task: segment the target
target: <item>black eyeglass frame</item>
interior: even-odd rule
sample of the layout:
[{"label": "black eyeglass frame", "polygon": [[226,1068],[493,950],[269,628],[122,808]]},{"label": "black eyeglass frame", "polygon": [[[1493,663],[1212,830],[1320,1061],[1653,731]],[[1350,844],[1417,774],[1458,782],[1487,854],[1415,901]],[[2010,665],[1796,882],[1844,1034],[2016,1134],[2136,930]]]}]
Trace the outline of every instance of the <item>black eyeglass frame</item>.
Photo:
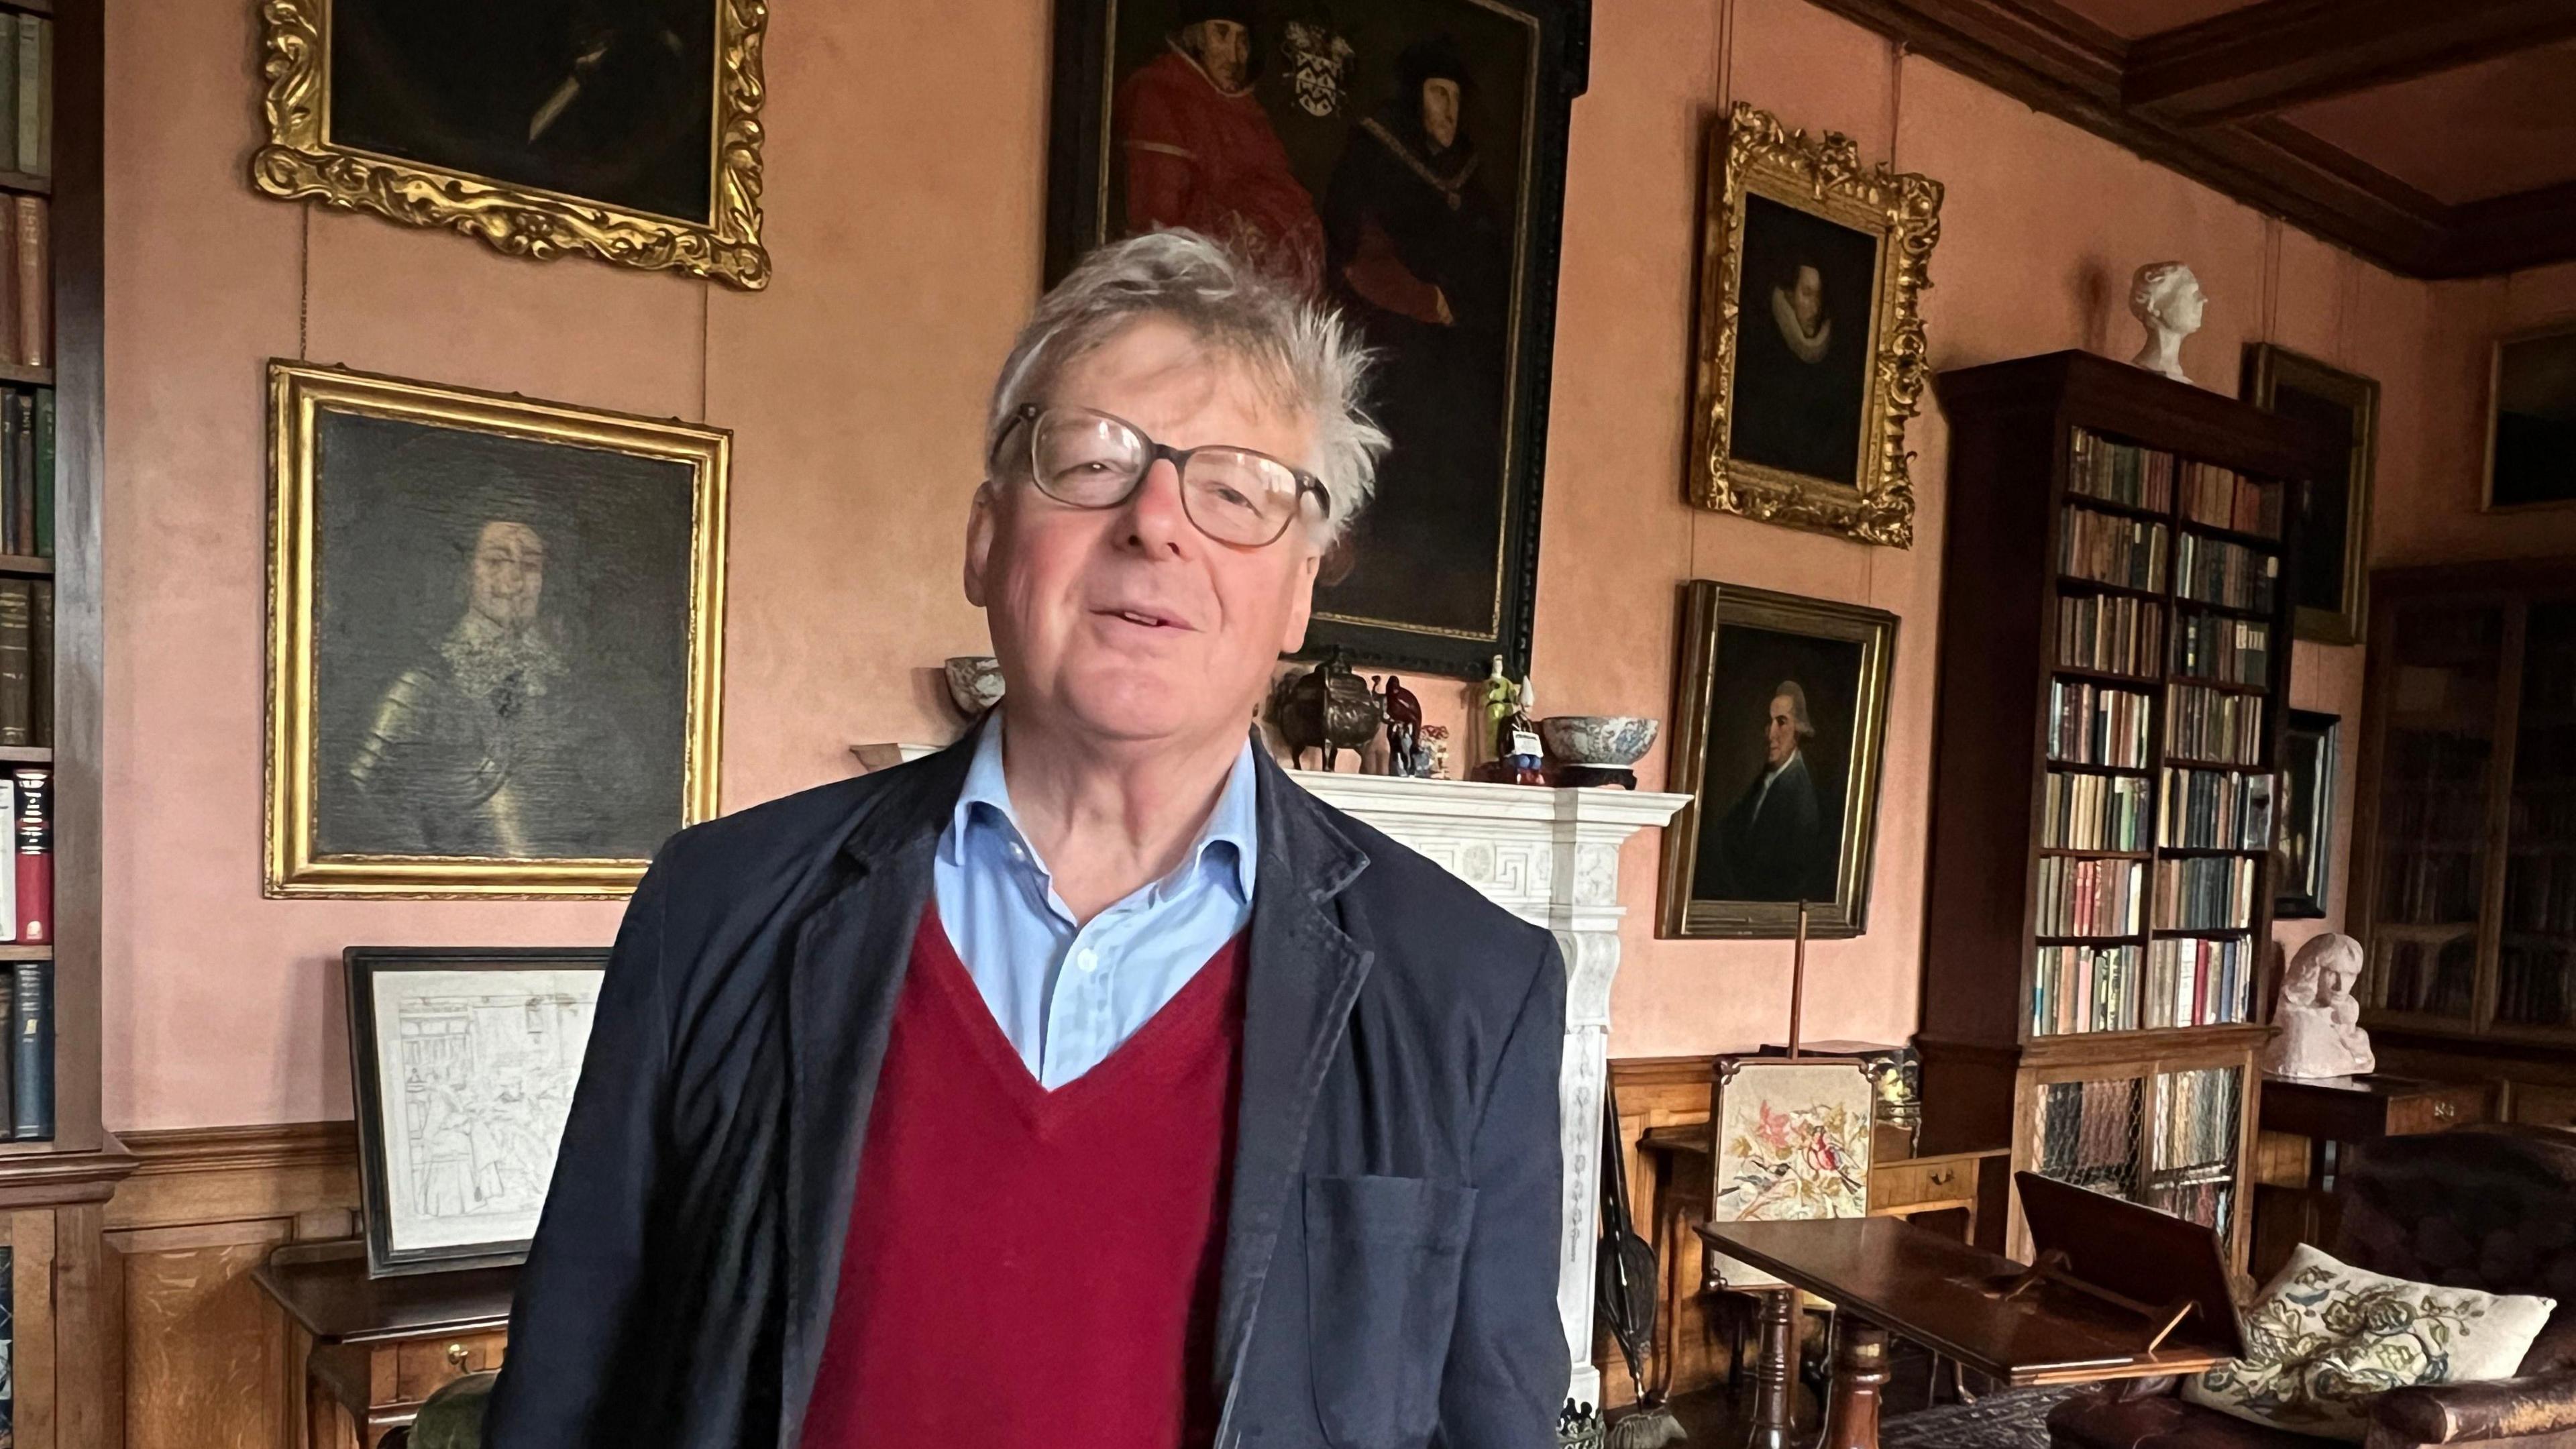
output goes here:
[{"label": "black eyeglass frame", "polygon": [[[1263,459],[1285,469],[1298,484],[1298,501],[1313,495],[1322,520],[1331,518],[1331,495],[1323,483],[1313,474],[1259,450],[1228,444],[1210,444],[1188,449],[1176,449],[1155,440],[1140,427],[1119,416],[1094,408],[1067,407],[1065,411],[1086,414],[1113,422],[1131,431],[1144,446],[1145,461],[1126,491],[1112,501],[1090,505],[1060,498],[1037,483],[1034,423],[1053,408],[1028,401],[1016,407],[1011,422],[998,437],[988,466],[997,468],[1011,434],[1026,429],[1031,436],[1029,463],[1032,485],[1053,502],[1094,512],[1122,507],[1134,498],[1156,461],[1170,460],[1177,473],[1185,477],[1187,461],[1195,453],[1220,449]],[[1237,544],[1209,532],[1187,508],[1187,490],[1183,490],[1183,512],[1202,533],[1219,543],[1248,548],[1266,547],[1278,541],[1296,521],[1293,512],[1272,536],[1256,544]]]}]

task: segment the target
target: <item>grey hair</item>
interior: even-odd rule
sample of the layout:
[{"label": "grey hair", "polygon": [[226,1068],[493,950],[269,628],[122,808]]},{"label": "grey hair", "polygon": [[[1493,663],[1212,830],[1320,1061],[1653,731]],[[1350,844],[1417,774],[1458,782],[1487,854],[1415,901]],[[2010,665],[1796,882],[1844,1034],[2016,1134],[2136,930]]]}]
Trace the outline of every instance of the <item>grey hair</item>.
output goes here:
[{"label": "grey hair", "polygon": [[1312,470],[1327,492],[1331,508],[1315,543],[1327,546],[1340,537],[1374,494],[1376,467],[1391,441],[1363,412],[1361,397],[1373,360],[1355,330],[1339,313],[1259,270],[1242,256],[1193,231],[1167,228],[1096,248],[1042,299],[1004,362],[992,394],[985,444],[986,460],[994,459],[1023,404],[1039,400],[1068,367],[1146,316],[1170,319],[1242,367],[1274,403],[1311,417],[1317,432]]},{"label": "grey hair", "polygon": [[1791,702],[1794,733],[1800,738],[1811,738],[1816,732],[1811,720],[1807,698],[1802,686],[1796,680],[1783,680],[1773,692],[1773,698],[1788,698]]}]

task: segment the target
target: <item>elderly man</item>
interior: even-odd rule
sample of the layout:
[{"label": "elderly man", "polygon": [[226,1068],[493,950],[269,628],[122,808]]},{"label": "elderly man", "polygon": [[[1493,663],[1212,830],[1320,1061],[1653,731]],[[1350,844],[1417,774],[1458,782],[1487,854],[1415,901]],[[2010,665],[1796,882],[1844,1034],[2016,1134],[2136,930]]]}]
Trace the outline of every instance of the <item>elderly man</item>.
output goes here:
[{"label": "elderly man", "polygon": [[1560,1213],[1557,1090],[1565,982],[1556,947],[1420,857],[1304,793],[1246,735],[1279,653],[1301,643],[1320,554],[1367,497],[1382,438],[1355,410],[1361,355],[1340,321],[1196,235],[1164,231],[1098,251],[1042,302],[997,383],[963,562],[966,596],[985,610],[1009,693],[964,741],[931,759],[759,807],[676,836],[640,886],[619,935],[546,1211],[523,1275],[489,1433],[496,1448],[957,1444],[989,1449],[1143,1449],[1159,1445],[1550,1447],[1568,1370],[1554,1299]]}]

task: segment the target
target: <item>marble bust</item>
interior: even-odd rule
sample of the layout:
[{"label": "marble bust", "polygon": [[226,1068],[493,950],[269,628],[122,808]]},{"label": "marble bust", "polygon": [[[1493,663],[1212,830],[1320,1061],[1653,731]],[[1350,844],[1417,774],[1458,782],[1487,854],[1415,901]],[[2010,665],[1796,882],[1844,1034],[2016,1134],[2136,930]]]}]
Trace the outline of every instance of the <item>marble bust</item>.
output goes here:
[{"label": "marble bust", "polygon": [[2207,299],[2190,268],[2177,260],[2145,264],[2135,272],[2129,296],[2130,309],[2147,331],[2147,338],[2131,364],[2181,382],[2190,382],[2178,361],[2181,342],[2201,327]]},{"label": "marble bust", "polygon": [[2275,1017],[2278,1033],[2265,1049],[2264,1070],[2275,1075],[2297,1078],[2335,1077],[2368,1074],[2376,1067],[2367,1032],[2359,1024],[2359,1005],[2352,990],[2362,970],[2363,954],[2360,944],[2351,936],[2329,933],[2310,939],[2293,957],[2284,978]]}]

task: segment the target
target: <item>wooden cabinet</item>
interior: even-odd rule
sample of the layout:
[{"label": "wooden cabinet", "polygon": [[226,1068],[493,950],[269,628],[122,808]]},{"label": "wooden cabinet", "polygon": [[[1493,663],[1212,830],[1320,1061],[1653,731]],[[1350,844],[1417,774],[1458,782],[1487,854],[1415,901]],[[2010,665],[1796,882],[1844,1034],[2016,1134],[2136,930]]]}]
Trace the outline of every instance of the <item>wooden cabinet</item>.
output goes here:
[{"label": "wooden cabinet", "polygon": [[374,1449],[392,1428],[411,1423],[421,1406],[438,1389],[464,1375],[499,1368],[506,1354],[506,1327],[516,1268],[486,1268],[369,1279],[362,1244],[342,1241],[279,1248],[253,1275],[287,1313],[306,1348],[310,1449]]},{"label": "wooden cabinet", "polygon": [[[2212,1225],[2242,1265],[2260,1012],[2259,971],[2275,884],[2273,798],[2290,678],[2294,491],[2321,466],[2322,438],[2255,407],[2086,353],[2059,353],[1942,374],[1937,384],[1952,428],[1922,1027],[1925,1153],[2011,1143],[2013,1166],[2116,1193]],[[2027,1249],[2015,1206],[2005,1251]]]}]

